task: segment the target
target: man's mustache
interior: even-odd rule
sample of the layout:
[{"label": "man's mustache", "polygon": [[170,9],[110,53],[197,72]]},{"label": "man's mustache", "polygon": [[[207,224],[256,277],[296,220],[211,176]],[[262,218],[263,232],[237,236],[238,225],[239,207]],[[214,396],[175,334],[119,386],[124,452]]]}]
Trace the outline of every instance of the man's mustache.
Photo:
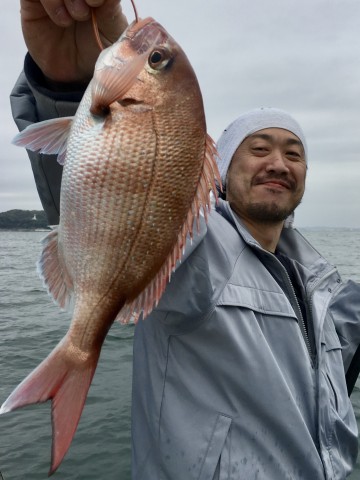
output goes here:
[{"label": "man's mustache", "polygon": [[286,174],[282,174],[280,175],[276,174],[272,174],[270,175],[261,175],[257,176],[253,179],[252,184],[255,185],[264,184],[272,182],[278,183],[286,188],[290,190],[295,190],[297,185],[296,181],[290,176]]}]

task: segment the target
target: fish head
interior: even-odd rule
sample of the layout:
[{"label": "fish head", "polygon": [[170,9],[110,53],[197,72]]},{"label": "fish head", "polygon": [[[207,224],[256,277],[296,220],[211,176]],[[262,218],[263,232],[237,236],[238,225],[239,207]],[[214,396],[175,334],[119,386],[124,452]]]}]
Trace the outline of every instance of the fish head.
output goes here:
[{"label": "fish head", "polygon": [[107,110],[112,103],[117,103],[124,107],[149,110],[167,108],[175,108],[186,103],[193,111],[196,116],[203,111],[203,105],[201,91],[194,71],[185,53],[179,45],[158,22],[149,17],[133,23],[127,28],[118,41],[101,53],[95,67],[92,105],[91,112],[95,113]]}]

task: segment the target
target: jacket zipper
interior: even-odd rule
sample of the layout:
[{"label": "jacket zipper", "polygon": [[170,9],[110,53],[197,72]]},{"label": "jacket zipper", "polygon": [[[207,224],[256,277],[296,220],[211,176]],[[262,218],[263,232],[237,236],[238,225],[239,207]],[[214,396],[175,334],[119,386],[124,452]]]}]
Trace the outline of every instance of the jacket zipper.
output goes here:
[{"label": "jacket zipper", "polygon": [[[285,273],[293,295],[293,298],[297,307],[297,315],[299,327],[306,347],[310,358],[310,362],[312,367],[314,367],[314,353],[312,350],[308,334],[303,316],[301,310],[294,288],[289,275],[286,270],[282,264],[282,267]],[[312,317],[310,314],[309,322]]]},{"label": "jacket zipper", "polygon": [[313,301],[314,293],[317,287],[324,281],[329,277],[336,272],[337,268],[333,268],[328,272],[314,284],[308,294],[309,300],[309,301],[308,307],[310,316],[312,319],[313,313]]},{"label": "jacket zipper", "polygon": [[[298,320],[299,326],[306,346],[309,354],[312,367],[314,367],[315,354],[312,350],[310,342],[308,333],[306,329],[305,323],[295,291],[290,278],[285,268],[284,269],[287,277],[298,309],[299,316]],[[317,287],[324,281],[334,273],[337,271],[335,267],[328,272],[313,285],[308,295],[309,300],[308,304],[309,318],[312,322],[313,314],[313,295]]]},{"label": "jacket zipper", "polygon": [[321,282],[325,280],[329,277],[334,273],[336,272],[336,268],[333,268],[322,277],[314,284],[309,292],[308,297],[309,295],[309,305],[310,315],[312,315],[313,305],[313,295],[316,289],[320,284]]}]

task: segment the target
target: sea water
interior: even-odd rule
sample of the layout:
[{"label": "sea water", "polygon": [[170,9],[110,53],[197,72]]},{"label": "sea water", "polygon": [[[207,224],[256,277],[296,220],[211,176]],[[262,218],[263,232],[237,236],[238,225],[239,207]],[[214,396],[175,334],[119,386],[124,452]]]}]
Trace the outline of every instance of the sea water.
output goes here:
[{"label": "sea water", "polygon": [[[59,310],[51,301],[36,273],[35,263],[40,253],[43,232],[0,232],[0,404],[25,376],[44,359],[67,331],[71,316]],[[130,458],[131,452],[130,423],[132,352],[133,325],[123,326],[115,324],[106,338],[99,363],[76,434],[69,451],[57,472],[53,475],[53,479],[76,480],[130,480]],[[0,470],[5,480],[45,480],[50,466],[51,448],[51,420],[50,401],[44,404],[31,406],[0,416]],[[301,231],[329,261],[337,266],[344,279],[351,278],[360,282],[360,230],[328,229],[305,230]],[[360,426],[360,382],[351,397]],[[357,466],[350,479],[360,480],[360,466]]]}]

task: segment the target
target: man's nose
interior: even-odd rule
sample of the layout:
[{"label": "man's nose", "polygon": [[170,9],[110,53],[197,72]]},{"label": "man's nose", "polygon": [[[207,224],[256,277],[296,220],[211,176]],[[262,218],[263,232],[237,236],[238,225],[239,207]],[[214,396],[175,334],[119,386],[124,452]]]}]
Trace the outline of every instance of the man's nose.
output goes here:
[{"label": "man's nose", "polygon": [[266,171],[270,172],[272,171],[278,173],[288,173],[289,171],[286,158],[285,158],[280,150],[274,150],[269,157],[268,162],[266,167]]}]

